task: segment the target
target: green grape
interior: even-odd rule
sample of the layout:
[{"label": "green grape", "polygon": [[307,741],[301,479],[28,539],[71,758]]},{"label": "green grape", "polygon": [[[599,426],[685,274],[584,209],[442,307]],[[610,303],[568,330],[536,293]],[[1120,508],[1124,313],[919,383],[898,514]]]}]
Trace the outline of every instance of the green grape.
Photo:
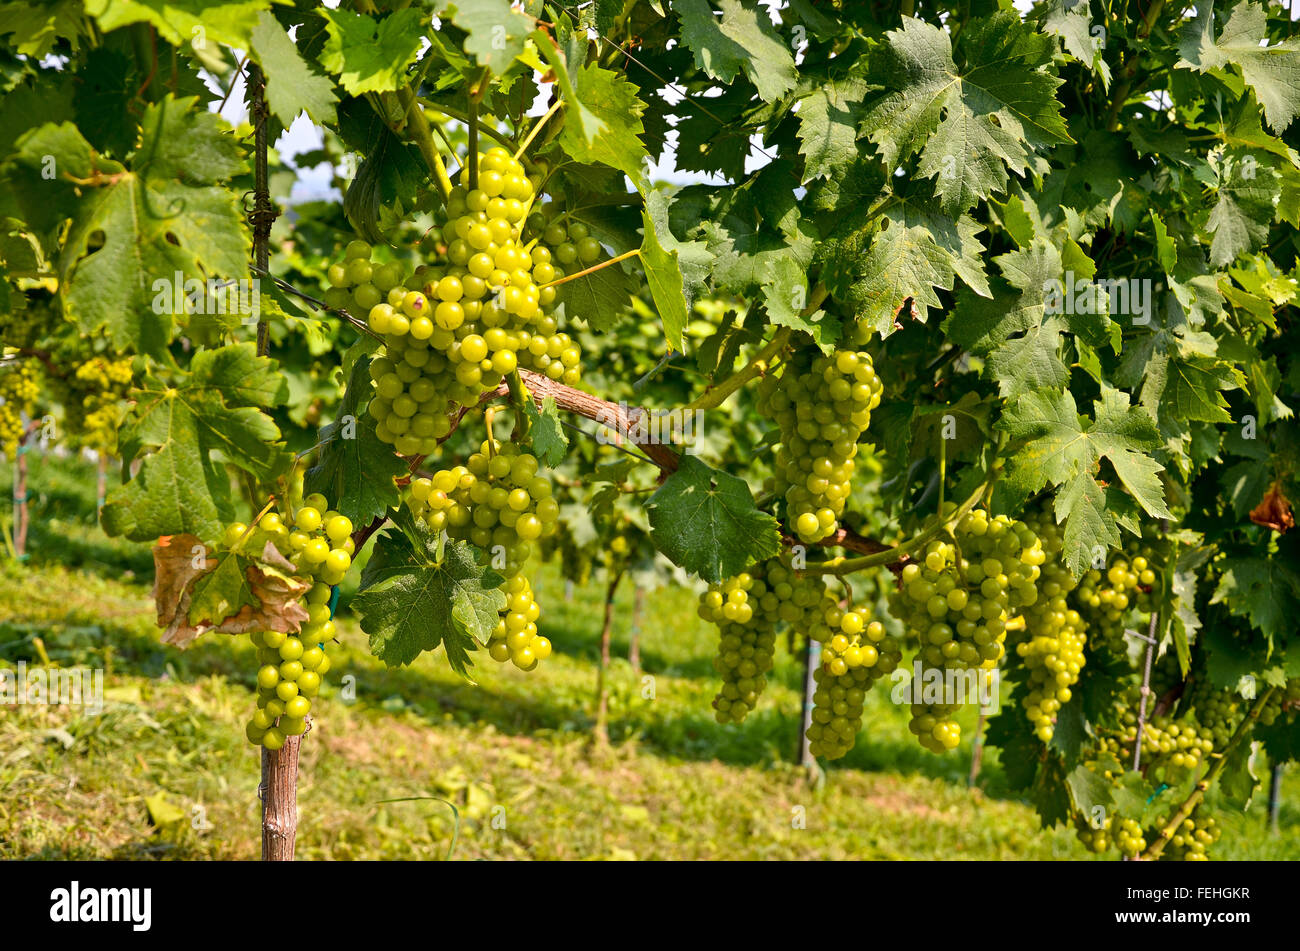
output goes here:
[{"label": "green grape", "polygon": [[1047,743],[1052,739],[1057,711],[1073,697],[1071,689],[1078,680],[1085,661],[1086,628],[1079,612],[1069,607],[1066,599],[1076,585],[1073,576],[1060,560],[1064,541],[1063,531],[1049,515],[1039,513],[1026,519],[1026,524],[1039,538],[1046,556],[1038,583],[1039,598],[1022,610],[1025,623],[1023,634],[1015,637],[1015,652],[1028,672],[1028,692],[1021,698],[1026,714],[1040,741]]},{"label": "green grape", "polygon": [[[918,641],[917,658],[923,673],[930,670],[992,670],[1004,656],[1008,627],[1014,613],[1035,604],[1039,596],[1037,585],[1047,556],[1037,535],[1025,524],[1002,515],[991,517],[982,509],[974,509],[957,522],[950,541],[938,539],[930,542],[919,559],[902,567],[899,589],[889,598],[890,611]],[[961,731],[951,715],[958,709],[956,703],[923,703],[913,699],[910,729],[925,748],[938,753],[957,747]],[[954,509],[949,503],[946,515]]]},{"label": "green grape", "polygon": [[868,620],[868,612],[853,607],[841,608],[828,595],[822,598],[820,617],[815,617],[807,636],[823,644],[821,666],[813,673],[817,686],[814,692],[811,722],[806,734],[813,755],[834,759],[842,757],[852,749],[861,728],[864,696],[877,681],[893,672],[901,661],[902,653],[896,641],[887,635],[880,621]]},{"label": "green grape", "polygon": [[[723,677],[723,684],[713,702],[716,718],[720,723],[741,722],[754,707],[766,684],[766,674],[774,666],[776,613],[763,607],[764,597],[769,594],[761,565],[719,584],[714,584],[700,596],[699,613],[702,618],[718,626],[720,634],[719,648],[714,660],[714,668]],[[768,608],[775,608],[775,596],[771,596]]]},{"label": "green grape", "polygon": [[1124,634],[1127,615],[1133,610],[1148,614],[1154,605],[1153,590],[1158,580],[1158,563],[1153,545],[1142,543],[1133,551],[1127,551],[1111,561],[1105,569],[1094,568],[1085,573],[1074,593],[1074,599],[1082,616],[1098,635],[1094,640],[1112,654],[1121,657],[1128,655],[1129,644]]},{"label": "green grape", "polygon": [[796,351],[779,373],[770,372],[760,381],[758,410],[778,424],[782,438],[775,459],[775,489],[784,496],[788,521],[801,540],[807,543],[822,541],[836,531],[851,489],[859,438],[869,425],[870,411],[880,404],[882,388],[868,353],[844,350],[825,357],[816,347],[809,346]]}]

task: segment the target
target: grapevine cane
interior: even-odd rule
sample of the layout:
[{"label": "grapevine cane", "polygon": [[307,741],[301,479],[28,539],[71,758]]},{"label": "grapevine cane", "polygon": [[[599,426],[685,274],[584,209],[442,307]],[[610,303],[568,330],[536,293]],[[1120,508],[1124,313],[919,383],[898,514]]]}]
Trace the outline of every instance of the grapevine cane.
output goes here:
[{"label": "grapevine cane", "polygon": [[[261,781],[259,792],[262,802],[262,859],[269,861],[293,861],[297,824],[297,778],[299,750],[302,736],[287,736],[283,748],[274,751],[263,748],[261,758]],[[271,227],[278,214],[269,197],[267,123],[270,114],[265,99],[265,81],[260,66],[254,63],[249,66],[250,115],[255,127],[255,191],[252,218],[255,264],[258,272],[266,273],[269,262],[269,239]],[[257,354],[265,357],[269,351],[269,323],[260,314],[257,329]]]}]

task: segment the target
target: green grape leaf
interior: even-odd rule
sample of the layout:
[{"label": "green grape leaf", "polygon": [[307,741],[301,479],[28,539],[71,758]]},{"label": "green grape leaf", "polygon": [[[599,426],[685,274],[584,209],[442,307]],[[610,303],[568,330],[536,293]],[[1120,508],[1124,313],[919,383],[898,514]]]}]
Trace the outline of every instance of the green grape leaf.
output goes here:
[{"label": "green grape leaf", "polygon": [[0,7],[0,37],[7,37],[6,44],[12,51],[35,60],[40,60],[52,50],[58,39],[67,39],[74,52],[78,50],[83,18],[81,0],[59,0],[32,3],[15,0]]},{"label": "green grape leaf", "polygon": [[1129,341],[1114,380],[1125,387],[1140,387],[1140,404],[1166,425],[1177,425],[1177,421],[1232,422],[1223,391],[1238,389],[1246,380],[1233,366],[1216,359],[1216,340],[1207,333],[1193,330],[1182,308],[1170,298],[1166,307],[1157,308],[1157,317],[1148,324],[1149,332]]},{"label": "green grape leaf", "polygon": [[1294,627],[1293,621],[1300,609],[1300,575],[1279,557],[1231,557],[1223,560],[1219,582],[1211,599],[1212,604],[1225,603],[1234,616],[1246,618],[1272,643],[1279,643]]},{"label": "green grape leaf", "polygon": [[343,400],[339,405],[335,421],[321,429],[317,441],[319,453],[316,463],[304,475],[304,493],[321,492],[335,508],[358,526],[367,524],[400,503],[400,495],[394,479],[409,473],[407,465],[395,452],[392,446],[383,442],[376,436],[376,420],[362,410],[373,392],[369,370],[372,358],[364,354],[354,359]]},{"label": "green grape leaf", "polygon": [[266,101],[273,113],[286,127],[290,126],[299,113],[303,111],[317,124],[334,123],[336,115],[335,110],[336,97],[330,80],[312,71],[304,61],[286,31],[269,12],[259,12],[257,25],[251,35],[252,49],[266,75]]},{"label": "green grape leaf", "polygon": [[1236,66],[1262,106],[1269,125],[1279,133],[1286,129],[1300,110],[1300,43],[1294,40],[1272,45],[1260,45],[1267,37],[1267,13],[1262,5],[1250,1],[1234,6],[1216,41],[1214,35],[1215,3],[1197,3],[1197,17],[1186,26],[1181,35],[1178,47],[1181,57],[1174,66],[1204,73]]},{"label": "green grape leaf", "polygon": [[1022,176],[1032,169],[1046,170],[1035,164],[1035,153],[1071,140],[1054,93],[1062,81],[1046,70],[1054,53],[1055,41],[1029,30],[1014,11],[1003,11],[988,18],[971,20],[962,32],[957,51],[963,64],[958,66],[948,30],[915,18],[905,18],[901,29],[886,34],[888,44],[873,74],[890,90],[870,107],[861,128],[878,147],[887,167],[894,168],[913,153],[920,152],[919,174],[935,180],[934,193],[943,212],[954,217],[1007,186],[1009,169]]},{"label": "green grape leaf", "polygon": [[412,8],[399,10],[378,21],[367,15],[341,9],[321,9],[319,14],[326,19],[328,37],[320,55],[321,64],[339,77],[341,85],[354,97],[368,92],[394,91],[406,85],[406,69],[415,62],[420,50],[424,24],[420,11]]},{"label": "green grape leaf", "polygon": [[694,456],[684,455],[678,469],[662,484],[645,504],[655,547],[674,563],[710,582],[717,582],[737,574],[753,563],[776,554],[780,547],[780,533],[776,519],[756,508],[749,486],[740,478],[710,467]]},{"label": "green grape leaf", "polygon": [[474,58],[480,66],[488,67],[494,75],[501,75],[507,71],[516,57],[524,52],[526,41],[535,26],[533,19],[522,11],[514,9],[510,0],[469,0],[444,4],[440,8],[444,13],[450,10],[452,22],[468,34],[464,42],[464,52]]},{"label": "green grape leaf", "polygon": [[1218,198],[1210,211],[1205,228],[1211,235],[1210,260],[1217,268],[1233,263],[1237,257],[1262,247],[1266,242],[1269,230],[1281,193],[1281,176],[1267,156],[1253,151],[1231,150],[1225,155],[1211,154],[1208,165],[1213,172],[1210,182]]},{"label": "green grape leaf", "polygon": [[608,331],[617,325],[627,313],[629,304],[636,291],[636,282],[620,263],[602,268],[589,274],[558,286],[558,299],[563,303],[567,319],[584,319],[596,332]]},{"label": "green grape leaf", "polygon": [[1093,21],[1089,3],[1078,0],[1049,0],[1043,7],[1043,27],[1046,31],[1060,36],[1066,51],[1099,77],[1103,89],[1108,89],[1111,77],[1110,67],[1103,55],[1105,44],[1104,32],[1094,35],[1094,26],[1104,31],[1104,26]]},{"label": "green grape leaf", "polygon": [[[670,213],[668,195],[656,189],[646,192],[642,223],[646,237],[653,231],[658,249],[672,259],[680,276],[681,292],[685,306],[681,327],[684,328],[690,310],[696,299],[704,290],[706,281],[714,258],[703,241],[679,241],[670,228]],[[675,282],[669,280],[668,287],[662,292],[670,296]],[[671,338],[665,325],[665,332],[671,342]],[[679,342],[675,348],[681,349]]]},{"label": "green grape leaf", "polygon": [[1111,782],[1084,765],[1080,764],[1072,769],[1065,778],[1065,785],[1068,789],[1075,808],[1087,818],[1092,817],[1099,808],[1103,814],[1108,813],[1113,801],[1111,790]]},{"label": "green grape leaf", "polygon": [[1163,469],[1151,456],[1161,442],[1149,415],[1130,405],[1127,394],[1104,385],[1091,422],[1080,416],[1072,393],[1055,390],[1025,393],[1007,407],[997,427],[1008,433],[1014,447],[1007,478],[1011,488],[1027,496],[1049,485],[1060,487],[1054,500],[1057,522],[1065,521],[1065,561],[1077,578],[1087,569],[1097,546],[1106,549],[1119,544],[1117,505],[1122,502],[1123,494],[1098,482],[1100,460],[1107,460],[1126,489],[1151,517],[1170,518],[1158,473]]},{"label": "green grape leaf", "polygon": [[[648,209],[643,212],[643,241],[639,255],[644,268],[648,286],[661,319],[665,337],[670,347],[676,350],[683,350],[682,333],[687,323],[689,306],[677,246],[666,250],[658,235],[655,221]],[[660,217],[666,231],[666,215]],[[675,243],[670,231],[667,237]]]},{"label": "green grape leaf", "polygon": [[600,118],[600,126],[594,130],[589,122],[580,128],[565,122],[559,136],[559,143],[566,153],[576,161],[585,164],[604,164],[623,172],[642,193],[648,188],[645,170],[649,157],[640,137],[645,132],[642,120],[646,107],[638,96],[638,88],[616,72],[593,64],[586,64],[574,77],[577,93],[584,108]]},{"label": "green grape leaf", "polygon": [[1252,768],[1252,751],[1250,742],[1240,743],[1229,753],[1219,780],[1219,788],[1224,800],[1230,805],[1243,813],[1247,810],[1259,785],[1259,780]]},{"label": "green grape leaf", "polygon": [[279,430],[262,408],[282,405],[288,390],[273,361],[256,355],[256,346],[250,342],[195,353],[188,378],[172,386],[150,371],[132,394],[134,403],[119,432],[119,449],[125,469],[133,459],[141,460],[138,475],[110,492],[100,517],[106,532],[138,541],[185,533],[213,539],[234,516],[230,477],[225,465],[235,466],[258,480],[273,476],[284,460]]},{"label": "green grape leaf", "polygon": [[[33,224],[72,219],[58,262],[64,310],[86,335],[105,327],[116,349],[161,355],[171,338],[175,304],[191,292],[185,282],[244,277],[251,246],[237,196],[221,184],[244,168],[239,149],[221,117],[196,108],[196,98],[176,100],[169,96],[145,109],[141,142],[126,166],[97,155],[71,123],[40,126],[19,139],[14,179],[28,184],[15,192]],[[51,181],[41,178],[47,163],[59,176]]]},{"label": "green grape leaf", "polygon": [[569,440],[563,428],[554,396],[545,396],[540,411],[533,400],[525,400],[524,407],[525,412],[530,421],[529,436],[529,447],[534,456],[544,465],[550,468],[555,468],[561,464],[567,455]]},{"label": "green grape leaf", "polygon": [[461,541],[447,542],[438,561],[437,539],[408,525],[402,534],[386,533],[380,537],[362,575],[360,591],[351,604],[361,614],[361,627],[368,636],[371,653],[391,667],[411,664],[423,651],[431,651],[442,645],[452,669],[468,679],[469,651],[487,643],[507,602],[501,587],[505,580],[489,567],[476,564],[475,549]]},{"label": "green grape leaf", "polygon": [[791,44],[779,36],[763,6],[741,4],[740,0],[714,0],[722,15],[716,16],[709,0],[672,0],[671,8],[681,18],[681,41],[693,52],[696,66],[716,80],[729,85],[742,70],[766,102],[774,101],[794,88],[798,78]]},{"label": "green grape leaf", "polygon": [[920,320],[926,320],[930,309],[943,304],[934,289],[952,290],[958,276],[980,296],[992,296],[980,256],[986,250],[976,236],[983,227],[966,214],[955,220],[934,208],[903,201],[889,207],[876,221],[863,226],[856,223],[831,235],[818,251],[826,265],[825,279],[832,292],[855,311],[858,318],[884,337],[893,332],[899,311],[910,298]]},{"label": "green grape leaf", "polygon": [[860,152],[857,144],[859,111],[870,87],[862,78],[852,76],[828,82],[800,100],[798,137],[800,142],[799,151],[805,158],[802,185],[821,177],[836,177],[858,159]]},{"label": "green grape leaf", "polygon": [[269,9],[272,0],[231,0],[212,2],[205,0],[84,0],[85,13],[96,18],[100,31],[108,33],[120,27],[135,23],[148,23],[157,30],[160,38],[174,46],[194,44],[224,44],[242,49],[248,48],[250,34],[256,25],[259,12]]}]

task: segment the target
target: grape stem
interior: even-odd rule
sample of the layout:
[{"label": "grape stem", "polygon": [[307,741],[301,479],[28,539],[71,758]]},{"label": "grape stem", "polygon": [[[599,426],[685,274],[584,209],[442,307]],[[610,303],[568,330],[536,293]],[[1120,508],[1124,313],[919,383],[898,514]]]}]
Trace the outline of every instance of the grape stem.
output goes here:
[{"label": "grape stem", "polygon": [[562,106],[562,100],[557,96],[556,100],[550,107],[536,122],[513,156],[517,162],[534,140],[544,125]]},{"label": "grape stem", "polygon": [[891,565],[902,562],[957,523],[978,504],[984,492],[986,483],[996,478],[997,467],[991,468],[985,482],[947,517],[940,516],[936,523],[912,538],[884,550],[857,558],[836,557],[814,566],[810,565],[808,570],[826,574],[841,576],[869,568]]},{"label": "grape stem", "polygon": [[[451,106],[436,102],[425,97],[417,97],[418,103],[426,109],[431,110],[468,125],[469,119],[468,113]],[[515,147],[514,141],[507,135],[486,124],[479,123],[478,128],[479,132],[495,140],[504,147],[511,149]]]},{"label": "grape stem", "polygon": [[[731,395],[763,372],[767,366],[788,344],[793,333],[791,328],[781,327],[769,343],[757,353],[745,367],[706,390],[704,394],[686,406],[686,410],[716,409]],[[829,291],[819,283],[812,290],[808,303],[800,313],[800,317],[806,318],[817,311],[829,295]]]},{"label": "grape stem", "polygon": [[1259,696],[1219,755],[1218,760],[1214,763],[1150,845],[1139,856],[1139,860],[1150,860],[1158,858],[1181,825],[1191,814],[1203,799],[1205,794],[1222,773],[1231,754],[1253,728],[1264,708],[1273,694],[1279,688],[1272,686]]},{"label": "grape stem", "polygon": [[574,273],[541,285],[539,289],[555,287],[598,271],[611,266],[629,258],[640,255],[640,249],[633,249]]}]

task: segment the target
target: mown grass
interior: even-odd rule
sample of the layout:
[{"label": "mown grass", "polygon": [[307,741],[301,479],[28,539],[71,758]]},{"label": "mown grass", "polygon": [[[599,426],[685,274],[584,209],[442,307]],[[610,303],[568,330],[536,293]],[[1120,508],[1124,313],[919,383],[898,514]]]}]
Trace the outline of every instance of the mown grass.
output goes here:
[{"label": "mown grass", "polygon": [[[907,733],[905,712],[873,692],[857,750],[816,786],[795,766],[802,667],[782,649],[763,708],[740,726],[719,726],[712,718],[711,632],[694,614],[694,592],[680,589],[654,592],[645,599],[641,674],[624,661],[632,611],[632,590],[621,591],[617,606],[608,749],[590,744],[601,586],[579,586],[570,602],[553,571],[540,574],[544,631],[556,645],[556,654],[531,675],[482,659],[471,685],[451,673],[440,655],[424,656],[408,669],[387,670],[365,649],[365,636],[346,613],[312,731],[303,746],[298,855],[315,859],[446,857],[459,819],[454,857],[542,859],[1086,858],[1069,830],[1038,831],[1032,808],[1007,796],[996,755],[989,751],[977,789],[968,789],[969,746],[939,759],[921,751]],[[29,564],[0,569],[0,662],[104,668],[106,708],[96,717],[65,707],[13,707],[0,710],[0,857],[251,858],[258,854],[258,756],[241,734],[253,705],[253,653],[245,638],[209,634],[184,653],[160,644],[148,598],[148,549],[105,540],[84,513],[93,507],[93,471],[47,460],[42,471],[53,488],[34,493],[33,538],[42,539]],[[1261,805],[1233,820],[1218,853],[1224,857],[1277,858],[1300,856],[1299,788],[1293,772],[1286,785],[1281,836],[1266,834]],[[68,505],[56,523],[44,506]],[[74,567],[61,565],[65,540]],[[178,811],[164,816],[159,797]]]}]

